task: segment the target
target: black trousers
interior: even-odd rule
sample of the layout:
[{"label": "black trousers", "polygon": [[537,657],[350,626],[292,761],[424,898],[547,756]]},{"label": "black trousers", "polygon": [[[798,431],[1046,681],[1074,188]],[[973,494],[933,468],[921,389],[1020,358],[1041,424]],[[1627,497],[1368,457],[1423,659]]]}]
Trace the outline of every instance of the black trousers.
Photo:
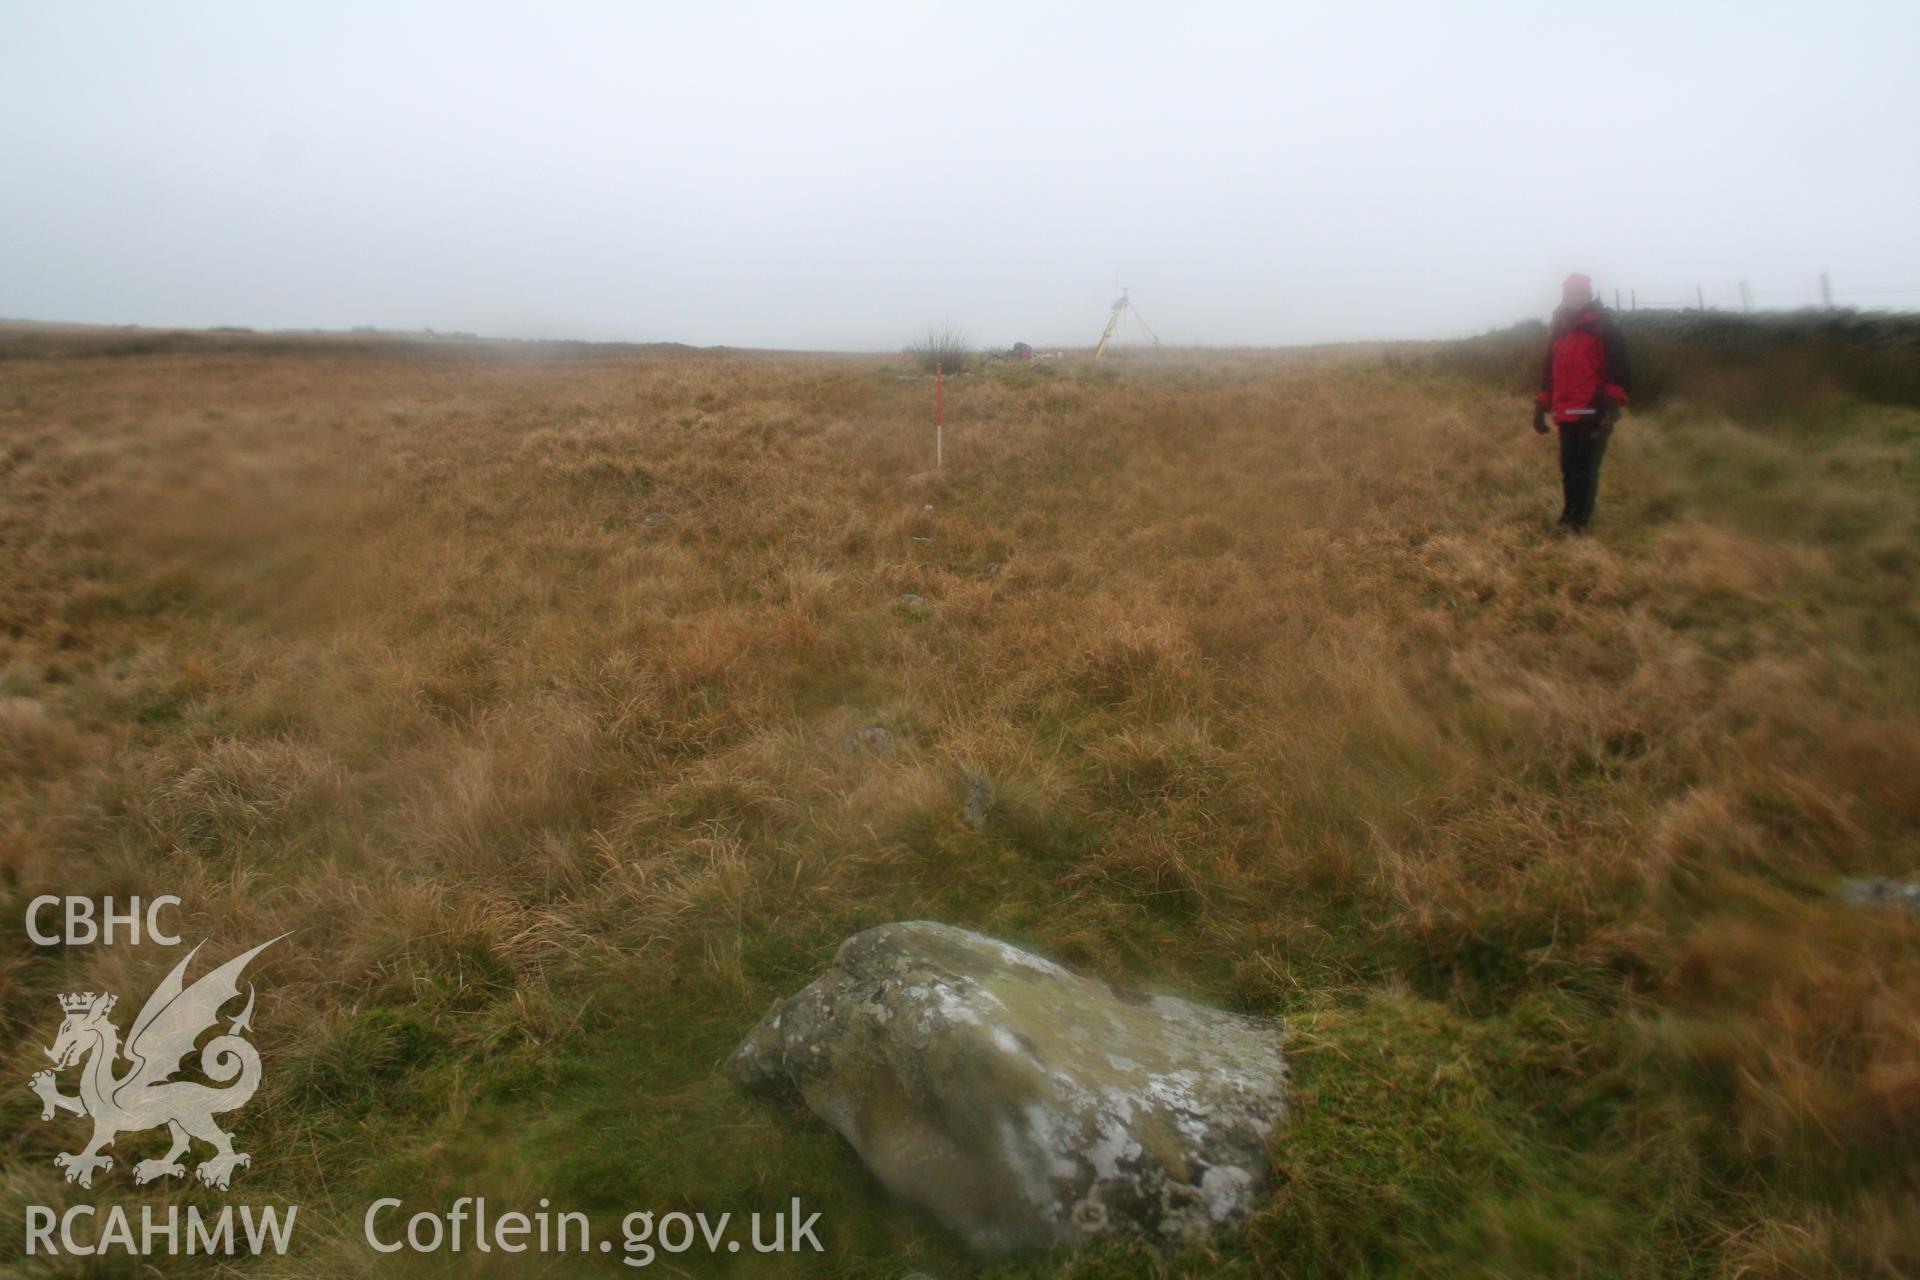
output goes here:
[{"label": "black trousers", "polygon": [[1559,424],[1560,463],[1563,481],[1564,504],[1560,523],[1576,528],[1584,528],[1592,516],[1597,496],[1600,470],[1613,427],[1611,414],[1604,414],[1592,421]]}]

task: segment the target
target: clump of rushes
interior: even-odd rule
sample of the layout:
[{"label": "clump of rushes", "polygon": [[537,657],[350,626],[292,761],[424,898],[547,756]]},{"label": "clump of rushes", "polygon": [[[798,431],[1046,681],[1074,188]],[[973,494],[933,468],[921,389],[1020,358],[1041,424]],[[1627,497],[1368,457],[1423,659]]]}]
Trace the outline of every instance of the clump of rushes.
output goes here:
[{"label": "clump of rushes", "polygon": [[917,368],[926,373],[934,373],[937,366],[949,374],[966,369],[977,353],[970,347],[966,332],[950,324],[929,325],[925,336],[908,344],[905,351]]}]

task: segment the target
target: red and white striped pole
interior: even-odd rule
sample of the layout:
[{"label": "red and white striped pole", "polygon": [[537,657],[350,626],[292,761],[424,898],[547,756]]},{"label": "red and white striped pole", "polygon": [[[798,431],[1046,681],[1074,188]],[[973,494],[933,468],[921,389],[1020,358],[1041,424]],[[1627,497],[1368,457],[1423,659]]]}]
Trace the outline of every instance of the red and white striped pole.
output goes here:
[{"label": "red and white striped pole", "polygon": [[943,462],[943,363],[936,361],[936,387],[935,410],[936,440],[936,469],[941,469]]}]

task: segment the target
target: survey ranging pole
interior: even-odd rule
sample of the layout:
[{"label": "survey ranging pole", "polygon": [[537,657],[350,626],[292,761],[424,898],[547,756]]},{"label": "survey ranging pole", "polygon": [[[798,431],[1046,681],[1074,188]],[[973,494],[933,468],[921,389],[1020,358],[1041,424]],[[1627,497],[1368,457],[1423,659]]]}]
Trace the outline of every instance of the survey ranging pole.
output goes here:
[{"label": "survey ranging pole", "polygon": [[934,423],[936,430],[936,470],[943,466],[943,368],[942,363],[937,361],[936,366],[934,417]]}]

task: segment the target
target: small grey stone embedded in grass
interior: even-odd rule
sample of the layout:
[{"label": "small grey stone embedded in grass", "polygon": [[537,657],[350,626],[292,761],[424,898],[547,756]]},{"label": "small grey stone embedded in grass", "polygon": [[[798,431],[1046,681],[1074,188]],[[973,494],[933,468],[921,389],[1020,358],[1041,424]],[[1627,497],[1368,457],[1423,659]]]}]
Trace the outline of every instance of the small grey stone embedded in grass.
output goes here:
[{"label": "small grey stone embedded in grass", "polygon": [[917,608],[926,606],[927,600],[921,595],[910,593],[903,593],[895,598],[894,604],[901,607],[910,608]]},{"label": "small grey stone embedded in grass", "polygon": [[644,518],[644,523],[650,525],[657,525],[667,522],[670,518],[666,513],[659,511],[654,511],[647,514]]},{"label": "small grey stone embedded in grass", "polygon": [[864,750],[882,757],[891,757],[897,750],[897,738],[888,730],[878,725],[862,725],[853,730],[846,741],[846,749],[850,752]]},{"label": "small grey stone embedded in grass", "polygon": [[991,782],[985,775],[976,774],[969,777],[962,812],[963,822],[970,828],[976,831],[984,830],[993,807],[994,793]]},{"label": "small grey stone embedded in grass", "polygon": [[992,562],[987,565],[985,571],[986,575],[990,577],[998,576],[1001,572],[1003,567],[1000,562]]},{"label": "small grey stone embedded in grass", "polygon": [[1860,905],[1895,906],[1912,913],[1920,913],[1920,884],[1881,877],[1868,877],[1845,881],[1839,886],[1838,893],[1843,900]]},{"label": "small grey stone embedded in grass", "polygon": [[932,537],[920,536],[917,535],[912,537],[912,540],[917,543],[932,545],[935,541]]},{"label": "small grey stone embedded in grass", "polygon": [[844,941],[828,971],[803,990],[776,1003],[727,1061],[725,1071],[738,1084],[767,1094],[793,1092],[846,1139],[885,1186],[929,1210],[976,1249],[994,1252],[1077,1244],[1110,1237],[1140,1237],[1171,1250],[1242,1222],[1269,1190],[1269,1142],[1286,1117],[1288,1076],[1282,1025],[1173,998],[1120,990],[989,937],[939,923],[918,921],[882,925]]}]

